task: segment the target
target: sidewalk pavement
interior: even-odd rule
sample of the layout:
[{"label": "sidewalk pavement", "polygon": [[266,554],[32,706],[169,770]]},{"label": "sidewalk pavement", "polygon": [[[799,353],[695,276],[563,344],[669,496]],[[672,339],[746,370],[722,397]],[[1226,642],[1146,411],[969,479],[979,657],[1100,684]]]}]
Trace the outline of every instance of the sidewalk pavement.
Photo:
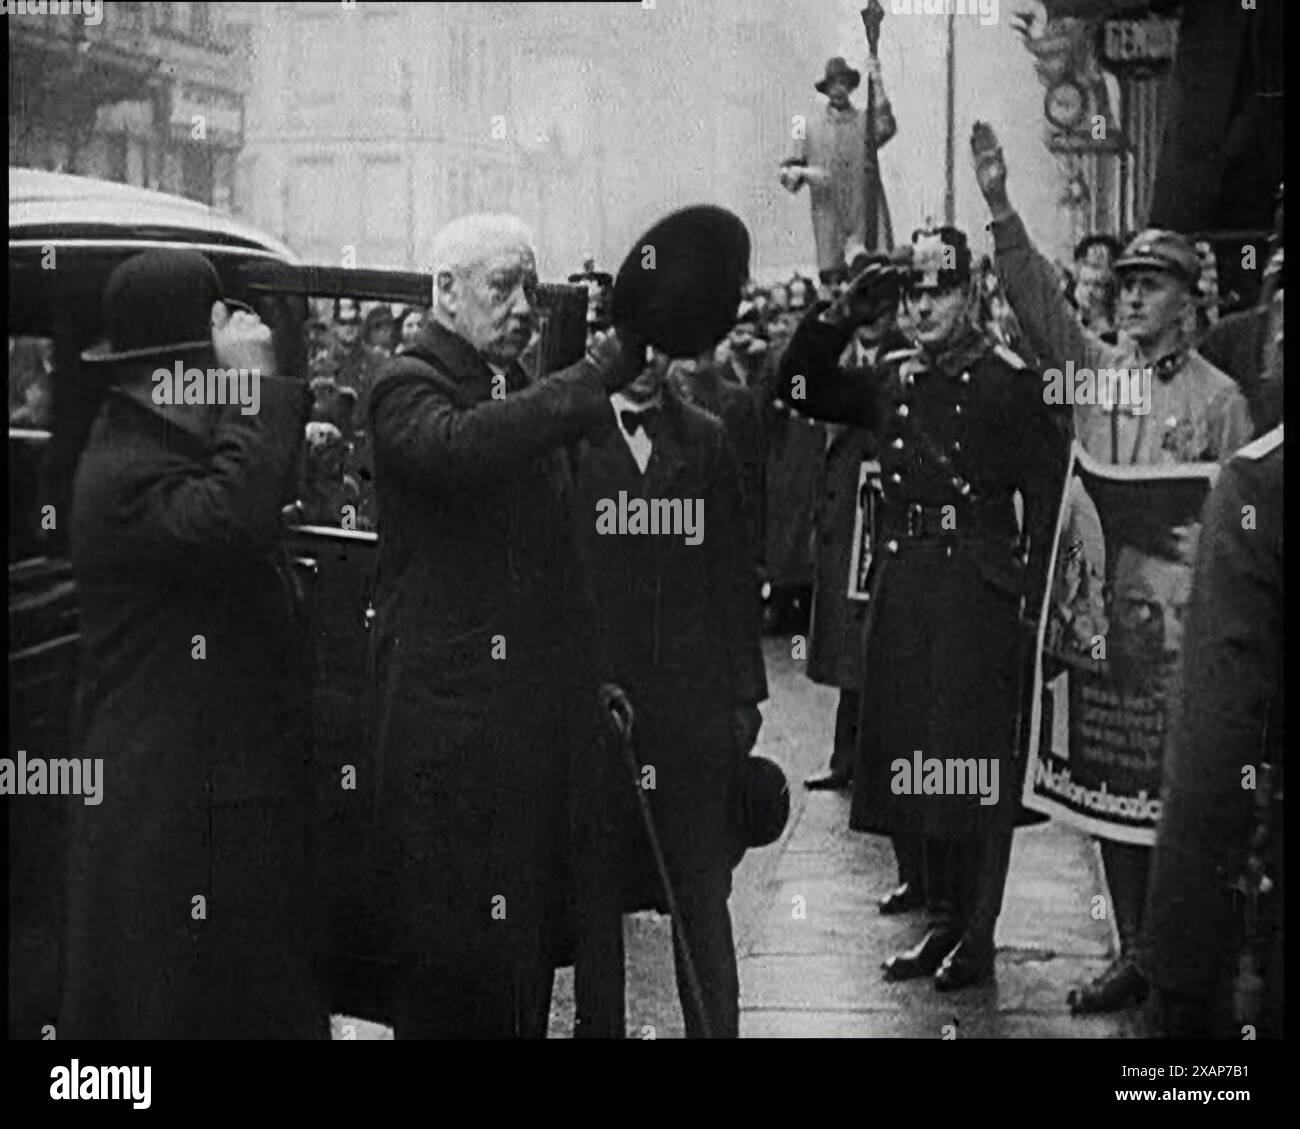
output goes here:
[{"label": "sidewalk pavement", "polygon": [[895,879],[895,863],[888,839],[848,831],[848,795],[822,793],[810,797],[802,805],[769,881],[764,913],[750,931],[740,959],[741,1037],[956,1037],[1107,1038],[1144,1037],[1143,1013],[1136,1009],[1109,1016],[1072,1017],[1064,1001],[1069,988],[1101,972],[1114,951],[1111,922],[1092,918],[1093,896],[1103,892],[1095,846],[1089,838],[1054,821],[1017,831],[997,940],[996,982],[952,993],[937,993],[929,979],[890,984],[882,979],[881,963],[890,953],[912,945],[924,931],[923,915],[881,916],[875,905]]}]

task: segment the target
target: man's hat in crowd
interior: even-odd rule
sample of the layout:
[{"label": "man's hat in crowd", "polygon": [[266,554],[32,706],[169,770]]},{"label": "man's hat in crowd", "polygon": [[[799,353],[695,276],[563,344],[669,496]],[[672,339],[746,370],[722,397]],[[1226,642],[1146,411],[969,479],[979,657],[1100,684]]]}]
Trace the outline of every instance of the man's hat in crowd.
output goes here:
[{"label": "man's hat in crowd", "polygon": [[909,290],[933,290],[944,289],[968,282],[971,276],[971,252],[965,233],[954,227],[946,225],[918,229],[913,232],[907,271]]},{"label": "man's hat in crowd", "polygon": [[823,78],[815,83],[815,88],[819,93],[826,94],[830,83],[837,78],[847,79],[849,91],[856,89],[860,82],[861,78],[860,72],[848,65],[844,57],[833,57],[827,61]]},{"label": "man's hat in crowd", "polygon": [[732,826],[739,851],[768,845],[779,838],[788,823],[790,807],[789,785],[782,768],[770,759],[751,754],[740,763],[734,783]]},{"label": "man's hat in crowd", "polygon": [[1149,229],[1140,233],[1131,241],[1115,264],[1116,272],[1145,267],[1165,271],[1180,278],[1195,289],[1201,277],[1201,260],[1193,244],[1179,233],[1163,229]]},{"label": "man's hat in crowd", "polygon": [[744,286],[749,274],[750,237],[742,221],[731,212],[710,204],[679,209],[653,226],[634,245],[619,270],[614,286],[610,313],[612,325],[676,358],[695,357],[717,345],[734,323]]},{"label": "man's hat in crowd", "polygon": [[108,277],[101,305],[107,340],[81,353],[84,363],[112,363],[169,356],[212,347],[211,309],[214,302],[225,298],[219,275],[208,259],[197,251],[180,249],[153,249],[133,256],[116,267]]}]

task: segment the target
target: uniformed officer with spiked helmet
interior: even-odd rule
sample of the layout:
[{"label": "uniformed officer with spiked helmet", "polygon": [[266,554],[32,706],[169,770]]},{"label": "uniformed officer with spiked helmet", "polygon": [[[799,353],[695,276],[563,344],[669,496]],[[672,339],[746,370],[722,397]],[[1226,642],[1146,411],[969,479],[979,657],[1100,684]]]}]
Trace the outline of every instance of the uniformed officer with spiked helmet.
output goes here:
[{"label": "uniformed officer with spiked helmet", "polygon": [[[1018,800],[1025,660],[1046,581],[1047,550],[1068,462],[1069,437],[1046,405],[1038,376],[976,324],[970,246],[961,230],[944,227],[917,230],[902,269],[877,265],[855,279],[845,300],[816,306],[798,328],[780,368],[781,395],[807,415],[877,429],[883,482],[864,663],[864,685],[850,825],[857,831],[922,837],[933,918],[919,945],[886,961],[886,976],[898,980],[934,974],[940,991],[988,980],[994,968],[993,932],[1000,906]],[[867,298],[901,284],[903,319],[915,347],[886,354],[858,381],[839,380],[836,365]]]}]

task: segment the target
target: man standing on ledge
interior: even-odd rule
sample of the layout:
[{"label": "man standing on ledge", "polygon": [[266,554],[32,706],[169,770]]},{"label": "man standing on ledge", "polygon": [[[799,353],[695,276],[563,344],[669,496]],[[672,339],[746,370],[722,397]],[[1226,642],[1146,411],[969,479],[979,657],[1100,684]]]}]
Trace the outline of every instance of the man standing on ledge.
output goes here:
[{"label": "man standing on ledge", "polygon": [[796,137],[796,151],[781,163],[780,183],[792,193],[809,184],[818,269],[823,284],[846,280],[846,254],[893,245],[889,214],[874,154],[867,151],[869,143],[877,150],[895,135],[897,127],[881,76],[879,61],[873,56],[868,58],[868,82],[874,96],[871,101],[873,116],[869,138],[864,113],[850,103],[850,94],[860,83],[861,75],[840,56],[828,60],[824,76],[814,87],[829,100],[823,113],[811,115],[801,136]]},{"label": "man standing on ledge", "polygon": [[567,820],[575,770],[587,784],[609,764],[586,755],[600,746],[600,703],[626,702],[619,690],[601,683],[592,608],[572,537],[565,444],[609,423],[609,395],[636,377],[642,359],[614,333],[598,335],[578,364],[529,385],[517,360],[533,334],[537,276],[529,231],[513,216],[476,215],[452,221],[435,239],[432,325],[381,373],[371,395],[380,539],[373,646],[377,681],[380,855],[384,915],[397,965],[392,1017],[397,1038],[544,1036],[552,971],[567,946]]}]

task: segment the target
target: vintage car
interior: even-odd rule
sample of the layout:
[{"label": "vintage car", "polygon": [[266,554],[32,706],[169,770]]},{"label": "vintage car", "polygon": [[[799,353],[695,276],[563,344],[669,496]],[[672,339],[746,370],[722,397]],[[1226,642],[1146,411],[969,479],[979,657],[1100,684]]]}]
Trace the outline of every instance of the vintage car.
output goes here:
[{"label": "vintage car", "polygon": [[[382,354],[351,341],[342,358],[313,341],[329,318],[312,310],[429,306],[432,282],[428,274],[304,265],[280,242],[202,204],[128,185],[12,167],[9,173],[9,659],[10,751],[51,758],[76,755],[70,748],[78,639],[75,579],[66,556],[65,517],[76,459],[102,394],[97,375],[78,361],[81,351],[101,338],[100,297],[112,267],[138,251],[159,246],[195,247],[211,259],[229,295],[250,303],[273,329],[280,369],[312,380],[313,388],[336,394],[343,379],[363,380],[356,365],[347,377],[349,357],[372,365]],[[324,416],[306,427],[299,496],[285,499],[286,535],[313,625],[313,842],[315,901],[323,917],[323,943],[334,1011],[382,1019],[376,940],[364,934],[372,780],[367,647],[371,577],[377,537],[364,428]],[[57,1017],[64,813],[71,797],[9,798],[9,1036],[36,1039]],[[532,353],[535,377],[576,360],[585,345],[586,294],[579,286],[543,284],[540,295],[542,332]],[[341,787],[343,765],[356,767],[356,789]],[[322,467],[341,481],[319,482]]]}]

